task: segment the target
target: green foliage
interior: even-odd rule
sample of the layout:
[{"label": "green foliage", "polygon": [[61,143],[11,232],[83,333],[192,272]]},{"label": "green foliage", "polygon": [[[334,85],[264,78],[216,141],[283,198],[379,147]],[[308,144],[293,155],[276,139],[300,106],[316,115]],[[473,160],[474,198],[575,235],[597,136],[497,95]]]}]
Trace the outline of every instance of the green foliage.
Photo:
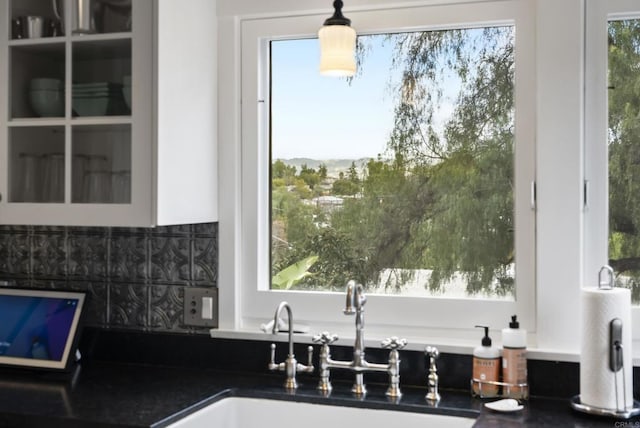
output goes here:
[{"label": "green foliage", "polygon": [[284,161],[280,160],[276,160],[273,164],[271,169],[272,179],[284,179],[285,183],[289,185],[293,183],[293,179],[296,175],[296,167],[287,165]]},{"label": "green foliage", "polygon": [[332,193],[335,195],[342,195],[340,196],[351,195],[349,196],[356,195],[360,190],[360,186],[356,183],[350,180],[342,179],[337,179],[332,185]]},{"label": "green foliage", "polygon": [[[494,27],[481,30],[438,31],[389,35],[386,41],[393,45],[395,54],[393,67],[401,69],[402,80],[395,90],[396,98],[394,125],[385,157],[370,159],[360,172],[354,163],[333,182],[332,194],[345,196],[342,207],[332,210],[312,209],[305,201],[320,181],[326,177],[326,167],[317,172],[304,165],[293,182],[306,184],[294,189],[295,198],[287,197],[285,223],[287,248],[280,247],[271,265],[274,272],[313,255],[319,258],[309,271],[314,273],[292,287],[302,289],[341,289],[350,278],[368,285],[378,284],[382,270],[393,269],[406,279],[414,269],[431,269],[433,273],[426,287],[438,290],[453,276],[461,273],[467,280],[469,293],[512,293],[514,284],[510,271],[514,259],[513,202],[514,105],[513,100],[513,27]],[[434,119],[444,103],[444,78],[454,74],[459,84],[452,116],[447,122],[436,126]]]},{"label": "green foliage", "polygon": [[300,173],[298,177],[302,180],[312,189],[320,182],[320,175],[312,168],[308,168],[306,164],[302,164]]},{"label": "green foliage", "polygon": [[272,289],[289,289],[294,285],[306,277],[312,275],[308,270],[318,261],[318,256],[314,255],[294,263],[283,269],[276,274],[272,276],[271,285]]},{"label": "green foliage", "polygon": [[631,287],[634,302],[640,302],[640,139],[640,72],[640,21],[633,19],[621,21],[611,21],[609,25],[609,142],[609,223],[610,228],[609,245],[610,265],[620,274],[630,279],[626,285]]},{"label": "green foliage", "polygon": [[319,261],[310,270],[312,274],[304,283],[295,284],[292,289],[308,289],[315,290],[319,289],[331,291],[343,290],[346,283],[352,279],[364,282],[363,268],[365,264],[359,251],[345,234],[339,233],[333,228],[327,227],[308,234],[295,245],[288,249],[280,263],[272,265],[275,271],[279,270],[281,266],[286,266],[295,261],[309,257],[315,249]]},{"label": "green foliage", "polygon": [[[281,266],[281,262],[290,246],[295,245],[300,241],[305,239],[306,235],[315,232],[315,228],[314,221],[315,211],[313,207],[303,203],[303,199],[298,191],[290,191],[285,187],[279,187],[277,188],[272,188],[272,199],[271,203],[272,221],[272,263]],[[309,192],[305,184],[302,193],[306,194]],[[288,264],[293,264],[294,260]],[[278,268],[280,271],[283,267]]]},{"label": "green foliage", "polygon": [[[513,212],[513,79],[514,75],[513,32],[512,27],[496,27],[487,29],[412,33],[390,36],[397,49],[396,64],[403,67],[403,79],[399,91],[401,95],[396,107],[395,126],[389,146],[396,156],[402,156],[409,165],[413,165],[412,177],[422,173],[428,185],[428,206],[421,217],[411,217],[415,221],[412,253],[421,254],[420,263],[433,269],[429,287],[437,290],[456,273],[462,273],[467,279],[467,292],[472,293],[487,292],[495,281],[500,287],[492,292],[511,293],[513,284],[508,279],[508,269],[514,259]],[[452,70],[461,82],[454,112],[442,131],[435,129],[432,120],[443,99],[442,81],[448,70]]]},{"label": "green foliage", "polygon": [[318,171],[318,175],[321,180],[323,180],[327,178],[328,171],[327,168],[326,164],[322,163],[319,166]]},{"label": "green foliage", "polygon": [[[304,279],[285,284],[298,289],[341,289],[350,278],[369,285],[379,283],[381,271],[391,269],[406,280],[414,269],[432,269],[432,274],[426,287],[441,291],[449,279],[461,274],[466,280],[468,293],[512,294],[514,289],[512,269],[514,261],[513,167],[514,145],[514,27],[491,27],[483,29],[400,33],[387,36],[386,40],[394,49],[393,68],[400,71],[401,81],[392,90],[395,95],[394,124],[385,155],[368,161],[359,171],[354,162],[335,179],[328,194],[343,196],[343,205],[338,208],[325,209],[312,203],[311,198],[325,192],[328,175],[327,165],[322,164],[315,170],[302,164],[299,172],[279,159],[272,164],[272,269],[275,273],[296,263],[317,257],[308,269],[297,268],[297,272],[306,272]],[[609,153],[610,261],[623,285],[631,288],[634,302],[640,302],[640,75],[640,20],[633,19],[609,23]],[[358,44],[359,73],[350,82],[367,72],[365,37],[360,37]],[[453,112],[445,124],[437,121],[445,104],[453,104]],[[451,77],[459,84],[451,100],[450,85]]]}]

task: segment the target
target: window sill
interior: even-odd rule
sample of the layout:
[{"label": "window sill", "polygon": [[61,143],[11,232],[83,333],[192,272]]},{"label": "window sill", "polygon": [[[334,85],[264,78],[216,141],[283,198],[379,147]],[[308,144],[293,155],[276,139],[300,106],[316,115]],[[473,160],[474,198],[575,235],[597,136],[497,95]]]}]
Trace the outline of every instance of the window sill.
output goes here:
[{"label": "window sill", "polygon": [[[404,349],[414,351],[424,351],[425,346],[436,346],[440,352],[465,355],[471,355],[477,344],[475,340],[442,338],[414,337],[402,335],[409,341]],[[210,329],[210,338],[284,342],[288,341],[285,333],[275,336],[271,334],[262,332],[259,328],[253,329]],[[535,360],[572,362],[579,363],[580,359],[579,353],[573,353],[532,347],[527,349],[527,358]],[[339,338],[334,344],[342,346],[353,346],[354,338],[353,334],[342,334],[338,331]],[[315,333],[294,333],[294,343],[312,344],[312,338]],[[634,342],[633,366],[640,367],[640,342]],[[379,348],[381,339],[371,337],[365,340],[365,346],[371,348]],[[500,346],[500,342],[495,341],[493,345]]]}]

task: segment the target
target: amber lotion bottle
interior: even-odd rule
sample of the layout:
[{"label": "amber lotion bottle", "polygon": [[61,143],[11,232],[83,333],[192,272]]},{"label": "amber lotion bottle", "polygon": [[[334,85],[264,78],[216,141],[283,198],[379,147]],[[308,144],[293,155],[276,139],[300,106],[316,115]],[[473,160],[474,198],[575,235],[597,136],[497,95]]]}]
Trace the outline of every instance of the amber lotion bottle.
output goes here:
[{"label": "amber lotion bottle", "polygon": [[478,395],[484,397],[494,397],[498,395],[499,387],[498,383],[489,383],[499,381],[500,367],[500,351],[497,347],[493,347],[491,339],[489,336],[489,327],[485,326],[474,326],[477,328],[484,328],[484,336],[481,342],[481,346],[474,348],[473,355],[473,379],[472,386],[474,395]]},{"label": "amber lotion bottle", "polygon": [[519,324],[517,320],[517,316],[513,314],[509,327],[502,330],[503,349],[502,358],[502,380],[505,384],[503,387],[503,396],[517,399],[528,398],[528,389],[517,385],[522,385],[527,383],[526,333],[526,330],[519,328]]}]

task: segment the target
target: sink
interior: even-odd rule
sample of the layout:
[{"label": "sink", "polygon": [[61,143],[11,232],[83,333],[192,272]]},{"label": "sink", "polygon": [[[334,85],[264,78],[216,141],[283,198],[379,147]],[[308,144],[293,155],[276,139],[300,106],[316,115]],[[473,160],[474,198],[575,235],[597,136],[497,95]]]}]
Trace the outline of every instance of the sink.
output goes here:
[{"label": "sink", "polygon": [[428,414],[391,410],[359,408],[320,404],[240,397],[229,397],[216,402],[191,414],[170,426],[172,428],[277,428],[299,426],[307,428],[320,428],[349,426],[364,426],[368,428],[400,426],[404,428],[434,426],[443,426],[457,428],[467,428],[472,426],[476,420],[471,418],[438,414]]}]

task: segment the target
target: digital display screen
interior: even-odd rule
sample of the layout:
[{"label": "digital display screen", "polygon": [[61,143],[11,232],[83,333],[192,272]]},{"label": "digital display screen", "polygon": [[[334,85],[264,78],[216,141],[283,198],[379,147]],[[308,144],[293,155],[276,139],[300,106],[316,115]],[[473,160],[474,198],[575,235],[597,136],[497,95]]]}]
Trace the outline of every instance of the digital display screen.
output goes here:
[{"label": "digital display screen", "polygon": [[0,363],[41,367],[64,368],[66,364],[77,327],[81,310],[84,300],[84,294],[48,291],[0,289]]}]

